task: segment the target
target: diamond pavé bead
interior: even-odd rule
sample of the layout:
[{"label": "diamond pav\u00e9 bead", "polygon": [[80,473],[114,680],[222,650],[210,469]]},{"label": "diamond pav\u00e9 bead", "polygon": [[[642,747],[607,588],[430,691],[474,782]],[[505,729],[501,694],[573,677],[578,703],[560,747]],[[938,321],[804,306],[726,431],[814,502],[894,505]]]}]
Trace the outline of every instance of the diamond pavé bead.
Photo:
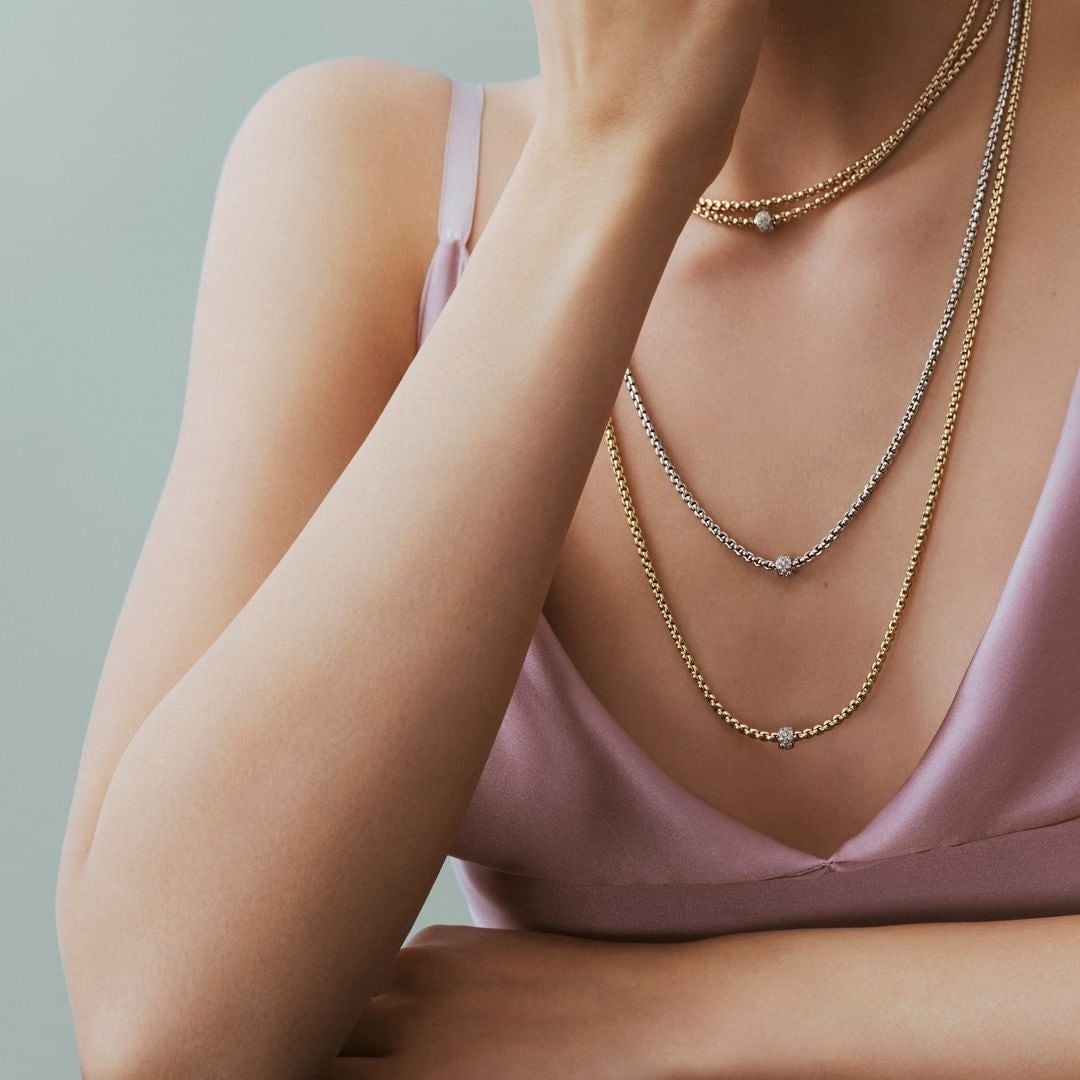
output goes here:
[{"label": "diamond pav\u00e9 bead", "polygon": [[766,233],[774,230],[774,223],[771,215],[767,210],[763,209],[758,211],[753,220],[755,225],[761,233]]},{"label": "diamond pav\u00e9 bead", "polygon": [[793,560],[789,555],[783,554],[776,557],[774,561],[775,568],[778,575],[785,578],[791,576],[793,567]]},{"label": "diamond pav\u00e9 bead", "polygon": [[792,749],[795,743],[794,732],[792,726],[782,726],[777,733],[777,740],[779,748],[783,750]]}]

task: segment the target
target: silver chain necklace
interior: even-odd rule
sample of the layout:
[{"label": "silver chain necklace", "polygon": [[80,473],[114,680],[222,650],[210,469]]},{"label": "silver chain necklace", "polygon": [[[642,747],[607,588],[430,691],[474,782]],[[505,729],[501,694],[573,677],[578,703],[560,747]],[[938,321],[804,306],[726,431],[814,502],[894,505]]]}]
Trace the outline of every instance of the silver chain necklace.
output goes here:
[{"label": "silver chain necklace", "polygon": [[965,280],[979,224],[994,155],[1002,105],[1007,95],[1009,67],[1007,62],[989,131],[985,150],[959,259],[942,317],[914,392],[884,454],[858,496],[837,522],[816,545],[798,557],[782,554],[770,559],[755,553],[726,533],[703,508],[677,472],[656,431],[629,367],[625,371],[624,382],[647,436],[666,474],[690,510],[717,540],[748,563],[783,578],[790,578],[795,570],[809,563],[828,548],[866,503],[897,453],[918,410],[946,340]]}]

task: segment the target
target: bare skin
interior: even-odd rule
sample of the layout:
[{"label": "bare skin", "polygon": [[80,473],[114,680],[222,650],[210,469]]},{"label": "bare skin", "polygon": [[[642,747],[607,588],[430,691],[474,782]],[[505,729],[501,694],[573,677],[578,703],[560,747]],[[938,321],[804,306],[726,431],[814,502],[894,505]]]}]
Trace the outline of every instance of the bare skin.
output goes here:
[{"label": "bare skin", "polygon": [[[932,737],[999,596],[1048,468],[1076,370],[1077,312],[1061,301],[1080,285],[1074,184],[1080,153],[1068,134],[1078,17],[1063,4],[1038,9],[994,273],[939,512],[904,623],[871,700],[841,729],[783,756],[721,728],[686,675],[655,609],[626,532],[600,433],[612,406],[645,528],[669,507],[651,544],[682,629],[719,697],[744,719],[766,726],[836,711],[863,678],[898,590],[926,490],[956,355],[957,331],[900,458],[856,525],[795,585],[749,571],[693,522],[651,459],[618,382],[628,353],[667,442],[701,501],[750,546],[798,549],[815,541],[866,479],[911,392],[948,288],[998,75],[1004,24],[881,175],[804,225],[763,240],[690,218],[668,250],[665,230],[703,188],[670,173],[640,189],[625,180],[643,161],[624,147],[588,175],[556,173],[547,213],[572,236],[603,228],[603,254],[636,252],[639,266],[595,276],[600,327],[563,312],[572,295],[526,288],[490,308],[535,320],[534,351],[520,361],[553,395],[525,406],[494,364],[505,352],[494,317],[479,336],[466,319],[499,284],[481,257],[414,364],[411,321],[432,239],[448,88],[435,73],[336,61],[248,126],[212,237],[189,390],[205,440],[186,435],[104,672],[72,812],[58,910],[69,980],[94,1075],[138,1075],[187,1049],[219,1051],[220,1075],[293,1076],[340,1045],[414,919],[476,781],[540,605],[597,698],[670,776],[723,810],[799,849],[826,855],[861,827],[901,784]],[[868,71],[849,70],[841,20],[818,16],[814,49],[790,51],[776,32],[766,42],[732,150],[708,194],[749,194],[804,185],[858,155],[898,121],[923,83],[889,65],[900,51],[930,73],[964,5],[928,6],[924,40],[863,42]],[[395,491],[383,483],[407,427],[414,446],[447,427],[435,397],[458,392],[467,410],[470,388],[505,395],[506,435],[525,429],[530,459],[455,458],[455,477],[470,464],[492,468],[509,493],[523,471],[529,495],[505,524],[506,504],[469,503],[502,531],[434,571],[426,546],[399,540],[429,534],[476,494],[470,482],[442,489],[442,517],[401,499],[436,468],[418,455]],[[543,197],[541,154],[517,170],[536,122],[540,79],[489,86],[474,246],[488,232],[511,248],[494,212],[515,173],[517,201]],[[281,179],[285,134],[305,164],[279,194],[295,210],[278,265],[257,242],[282,204],[246,205],[240,170]],[[469,585],[475,554],[505,587],[498,621],[487,613],[488,584]],[[343,592],[382,620],[316,621]],[[309,155],[356,129],[367,134],[364,157]],[[596,359],[588,375],[556,360],[569,342]],[[185,997],[183,986],[213,956],[220,979]],[[613,314],[655,295],[639,329]],[[323,599],[297,621],[276,619],[312,592]],[[802,88],[798,127],[789,125],[792,81]],[[573,439],[549,434],[571,408]],[[223,912],[248,915],[219,940]],[[798,57],[813,54],[825,72],[801,73]],[[413,723],[436,700],[440,725]],[[196,1075],[206,1058],[179,1063],[176,1075]],[[393,516],[399,542],[371,527]],[[298,1039],[311,1055],[281,1064]],[[400,581],[377,578],[393,555]],[[321,530],[294,544],[308,519]],[[229,981],[259,990],[239,999]],[[114,973],[106,994],[93,973]]]},{"label": "bare skin", "polygon": [[1074,1021],[1080,1007],[1080,989],[1074,973],[1080,960],[1080,913],[1034,918],[756,931],[674,943],[600,941],[549,933],[461,926],[426,926],[400,951],[394,982],[373,1000],[361,1024],[330,1072],[330,1080],[461,1080],[491,1076],[515,1080],[555,1075],[594,1080],[902,1080],[924,1076],[942,1080],[1073,1080],[1080,1072],[1080,1038]]}]

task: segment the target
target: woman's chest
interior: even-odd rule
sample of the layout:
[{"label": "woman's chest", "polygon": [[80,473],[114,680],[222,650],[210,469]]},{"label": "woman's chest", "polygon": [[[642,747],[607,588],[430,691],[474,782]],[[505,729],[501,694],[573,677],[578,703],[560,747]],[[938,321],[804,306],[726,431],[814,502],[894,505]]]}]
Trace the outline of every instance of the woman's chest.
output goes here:
[{"label": "woman's chest", "polygon": [[[1035,136],[1016,144],[982,308],[962,385],[956,380],[978,268],[977,248],[941,355],[903,439],[862,507],[830,542],[828,537],[870,481],[908,409],[945,309],[972,192],[944,183],[929,210],[925,191],[899,197],[881,188],[879,213],[836,215],[813,245],[734,246],[691,221],[656,296],[631,366],[640,399],[621,387],[612,412],[626,483],[621,493],[609,447],[602,441],[548,595],[545,613],[571,661],[609,714],[669,777],[723,812],[801,851],[826,856],[866,826],[910,776],[941,724],[993,615],[1044,486],[1078,370],[1080,315],[1068,302],[1080,283],[1075,246],[1080,218],[1059,208],[1048,230],[1045,205],[1070,206],[1066,185],[1048,170]],[[718,713],[717,705],[742,724],[769,731],[829,726],[788,753],[742,734]],[[801,555],[824,542],[823,551],[785,579],[736,553]],[[636,542],[627,512],[627,492],[641,534]],[[955,426],[945,438],[952,402]]]}]

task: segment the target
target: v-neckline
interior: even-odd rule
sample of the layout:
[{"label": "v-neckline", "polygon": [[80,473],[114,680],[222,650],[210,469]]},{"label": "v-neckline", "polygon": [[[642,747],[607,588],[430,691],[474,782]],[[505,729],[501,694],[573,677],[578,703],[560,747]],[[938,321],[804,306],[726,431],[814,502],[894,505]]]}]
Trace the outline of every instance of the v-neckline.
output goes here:
[{"label": "v-neckline", "polygon": [[1035,534],[1035,527],[1046,511],[1044,505],[1058,472],[1066,467],[1064,449],[1071,440],[1080,444],[1080,433],[1072,440],[1073,429],[1080,426],[1080,370],[1078,366],[1066,407],[1065,416],[1033,510],[988,620],[938,728],[907,778],[866,824],[825,857],[797,848],[723,810],[695,793],[661,767],[629,733],[600,701],[566,650],[541,607],[539,621],[557,659],[583,697],[597,721],[658,788],[692,801],[704,815],[746,831],[760,842],[772,846],[805,870],[842,860],[875,834],[888,819],[899,812],[929,767],[937,747],[951,737],[964,719],[961,709],[965,689],[978,668],[987,643],[1002,614],[1013,580],[1022,570]]}]

